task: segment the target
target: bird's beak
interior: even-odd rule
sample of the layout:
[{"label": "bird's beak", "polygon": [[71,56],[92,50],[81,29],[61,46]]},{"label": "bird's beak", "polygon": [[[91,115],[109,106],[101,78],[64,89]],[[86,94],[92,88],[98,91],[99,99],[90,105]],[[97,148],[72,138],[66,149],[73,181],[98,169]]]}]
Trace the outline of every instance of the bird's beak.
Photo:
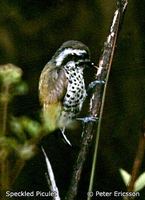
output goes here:
[{"label": "bird's beak", "polygon": [[97,69],[99,68],[92,62],[90,60],[86,60],[85,65],[86,63],[88,67],[93,67]]},{"label": "bird's beak", "polygon": [[98,66],[96,66],[92,61],[91,66],[97,69],[98,71]]}]

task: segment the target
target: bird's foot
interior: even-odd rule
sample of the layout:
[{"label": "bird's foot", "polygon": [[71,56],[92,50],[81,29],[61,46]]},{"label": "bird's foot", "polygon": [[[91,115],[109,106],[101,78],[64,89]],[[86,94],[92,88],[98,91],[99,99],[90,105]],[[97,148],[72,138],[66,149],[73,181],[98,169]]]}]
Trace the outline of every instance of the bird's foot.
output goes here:
[{"label": "bird's foot", "polygon": [[87,89],[87,92],[89,92],[93,90],[95,86],[99,84],[104,85],[105,83],[105,81],[103,80],[94,80],[96,81],[92,81],[89,85]]},{"label": "bird's foot", "polygon": [[78,121],[82,121],[84,123],[92,122],[96,122],[98,119],[98,117],[90,116],[86,116],[88,117],[78,118],[77,119]]},{"label": "bird's foot", "polygon": [[[86,116],[88,117],[78,118],[76,119],[83,122],[83,130],[85,128],[85,124],[89,122],[95,122],[100,118],[92,116]],[[84,133],[83,131],[81,137],[83,137]]]}]

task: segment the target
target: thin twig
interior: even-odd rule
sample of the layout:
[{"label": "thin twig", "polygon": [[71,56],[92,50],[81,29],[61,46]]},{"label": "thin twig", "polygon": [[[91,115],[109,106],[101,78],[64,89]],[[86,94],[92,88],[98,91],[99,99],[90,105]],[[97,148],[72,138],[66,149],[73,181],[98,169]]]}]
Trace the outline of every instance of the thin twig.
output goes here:
[{"label": "thin twig", "polygon": [[[113,58],[115,45],[118,31],[119,24],[121,19],[120,16],[122,16],[125,9],[124,6],[127,2],[128,1],[123,1],[119,8],[117,9],[115,13],[110,31],[110,33],[105,44],[103,53],[100,60],[99,64],[99,68],[95,79],[101,83],[105,80],[106,81],[105,86],[102,84],[97,84],[94,94],[92,96],[90,103],[90,114],[92,117],[96,117],[96,118],[101,115],[102,117],[103,110],[103,106],[105,98],[105,94],[104,96],[103,93],[106,89],[106,87],[109,75],[111,63]],[[89,146],[92,140],[94,131],[95,123],[96,122],[90,121],[85,126],[80,151],[77,160],[75,164],[73,173],[69,189],[65,198],[65,200],[73,200],[77,194],[78,186],[78,185],[82,171],[83,165],[86,159],[86,156],[88,152]],[[98,134],[96,141],[97,145],[95,146],[98,146],[99,136]],[[91,186],[88,188],[92,190],[93,183],[93,179],[91,182]],[[100,131],[101,118],[99,121],[99,129]],[[95,169],[92,170],[92,171],[93,175]],[[95,161],[96,159],[96,154],[94,159]],[[93,163],[93,167],[94,169],[94,165]]]},{"label": "thin twig", "polygon": [[[132,192],[134,191],[134,187],[136,179],[138,178],[139,170],[141,166],[143,159],[145,151],[145,125],[144,123],[143,127],[139,140],[138,148],[137,151],[136,156],[134,161],[131,175],[131,179],[128,186],[127,190],[128,192]],[[130,199],[129,196],[128,199]]]},{"label": "thin twig", "polygon": [[24,160],[20,158],[19,157],[16,161],[15,165],[14,166],[14,170],[13,168],[11,175],[12,173],[11,178],[11,186],[14,184],[17,178],[20,174],[25,164],[25,160]]},{"label": "thin twig", "polygon": [[43,148],[42,146],[42,151],[44,155],[47,167],[47,176],[46,176],[48,184],[49,184],[49,186],[52,196],[53,200],[60,200],[59,192],[56,184],[54,174],[49,160],[44,149]]}]

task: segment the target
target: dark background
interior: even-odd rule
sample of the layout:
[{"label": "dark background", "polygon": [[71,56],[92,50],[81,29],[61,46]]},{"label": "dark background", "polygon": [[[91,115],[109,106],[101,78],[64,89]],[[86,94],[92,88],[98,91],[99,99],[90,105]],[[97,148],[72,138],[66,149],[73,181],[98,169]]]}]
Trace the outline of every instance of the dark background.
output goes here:
[{"label": "dark background", "polygon": [[[27,95],[15,99],[13,105],[13,111],[16,116],[26,115],[36,119],[40,108],[38,97],[38,84],[40,73],[46,63],[49,61],[56,50],[63,42],[72,39],[79,40],[86,44],[90,49],[93,61],[97,64],[110,26],[115,7],[115,1],[107,0],[94,0],[86,1],[80,0],[76,1],[72,0],[35,1],[29,0],[22,1],[18,0],[0,0],[0,64],[13,63],[23,69],[23,79],[29,84],[29,91]],[[129,3],[120,35],[117,44],[109,81],[107,92],[100,139],[94,190],[105,191],[125,191],[125,187],[119,173],[118,169],[122,168],[131,173],[132,166],[137,146],[140,132],[140,128],[145,116],[145,53],[145,1],[139,1],[131,0]],[[64,195],[70,180],[73,165],[77,152],[77,148],[71,149],[67,147],[52,135],[42,139],[41,143],[47,150],[48,155],[50,159],[55,173],[58,186],[62,195]],[[28,161],[17,181],[13,189],[16,191],[21,190],[33,191],[34,190],[48,191],[46,180],[44,176],[46,170],[43,157],[39,151],[33,159]],[[86,163],[84,168],[82,181],[80,185],[78,199],[82,200],[86,199],[93,149],[91,149]],[[144,200],[145,191],[142,189],[140,199]],[[89,71],[87,79],[90,79],[93,73]],[[74,134],[71,139],[75,141],[77,136]],[[140,171],[141,174],[144,170],[144,162]]]}]

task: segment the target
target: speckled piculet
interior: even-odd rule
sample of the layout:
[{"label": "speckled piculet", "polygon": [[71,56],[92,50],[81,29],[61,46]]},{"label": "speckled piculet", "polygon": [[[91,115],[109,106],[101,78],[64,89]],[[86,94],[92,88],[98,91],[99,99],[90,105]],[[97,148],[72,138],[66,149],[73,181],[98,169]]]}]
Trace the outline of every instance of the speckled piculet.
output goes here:
[{"label": "speckled piculet", "polygon": [[90,53],[88,48],[86,45],[79,41],[70,40],[62,44],[62,45],[56,52],[50,61],[46,65],[42,71],[40,78],[39,85],[39,93],[40,101],[43,106],[43,110],[44,116],[48,125],[49,130],[52,131],[56,130],[58,128],[62,129],[65,128],[70,127],[72,122],[77,116],[81,110],[84,101],[86,96],[86,91],[83,74],[83,70],[88,66],[91,65],[90,57]]}]

